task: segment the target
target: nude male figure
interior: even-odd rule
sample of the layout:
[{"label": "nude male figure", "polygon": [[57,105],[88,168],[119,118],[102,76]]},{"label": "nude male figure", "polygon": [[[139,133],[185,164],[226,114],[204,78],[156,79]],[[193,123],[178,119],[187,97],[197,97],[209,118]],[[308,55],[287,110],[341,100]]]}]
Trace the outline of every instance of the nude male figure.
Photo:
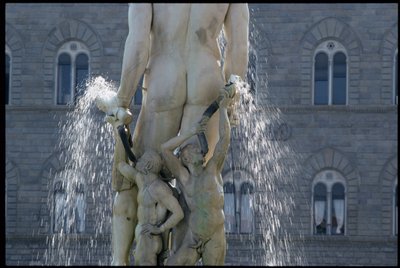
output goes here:
[{"label": "nude male figure", "polygon": [[[134,238],[136,238],[135,261],[135,265],[159,265],[167,256],[169,231],[173,227],[184,217],[183,211],[168,185],[158,177],[162,166],[163,161],[158,153],[152,150],[147,150],[138,160],[134,168],[130,165],[122,140],[119,136],[119,128],[125,124],[128,124],[132,119],[131,115],[127,111],[119,110],[118,113],[124,113],[122,122],[113,116],[106,116],[106,121],[112,124],[116,142],[114,154],[113,175],[113,188],[117,190],[117,196],[126,191],[136,191],[135,195],[126,195],[131,198],[137,197],[137,200],[131,199],[129,204],[122,204],[116,207],[114,202],[113,214],[117,216],[121,214],[121,209],[126,209],[125,216],[127,216],[126,220],[131,224],[132,228],[126,230],[122,229],[114,231],[119,236],[113,236],[113,243],[116,245],[113,248],[113,256],[121,257],[113,259],[113,265],[129,265],[129,252],[123,251],[131,249],[126,243],[132,244]],[[135,228],[135,236],[130,232]],[[137,215],[137,218],[132,218],[132,214]],[[119,225],[114,222],[113,228]],[[118,238],[120,243],[115,243]],[[113,220],[119,219],[114,217]],[[124,262],[117,262],[120,260]]]},{"label": "nude male figure", "polygon": [[[174,155],[173,151],[188,139],[200,131],[195,129],[177,136],[162,144],[162,153],[167,166],[176,177],[184,196],[190,210],[188,229],[185,235],[182,243],[178,250],[171,255],[167,260],[167,265],[194,265],[201,257],[204,265],[224,265],[226,250],[226,244],[224,224],[224,211],[223,213],[224,201],[223,184],[221,173],[228,148],[230,140],[230,126],[227,111],[227,105],[232,99],[228,92],[223,92],[224,97],[219,105],[220,117],[220,122],[219,130],[221,135],[211,159],[205,164],[201,151],[198,144],[188,144],[183,147],[179,158]],[[207,118],[199,123],[204,124]]]},{"label": "nude male figure", "polygon": [[[239,75],[243,80],[247,71],[248,55],[248,9],[247,4],[130,4],[129,9],[129,32],[125,46],[120,87],[116,96],[120,106],[128,108],[140,77],[144,73],[144,88],[142,105],[138,120],[133,137],[133,152],[140,157],[146,147],[160,152],[160,144],[177,135],[180,129],[183,132],[189,130],[193,122],[197,122],[206,108],[218,97],[219,91],[226,83],[231,74]],[[216,115],[210,119],[206,134],[210,149],[206,159],[211,157],[218,138],[218,116]],[[222,28],[224,30],[227,41],[225,62],[222,71],[220,64],[221,57],[217,40],[216,40]]]},{"label": "nude male figure", "polygon": [[112,170],[112,187],[116,192],[114,199],[112,215],[112,254],[113,258],[111,264],[120,266],[129,264],[130,250],[135,237],[135,229],[137,222],[137,200],[138,188],[135,182],[125,179],[123,175],[118,169],[118,164],[121,162],[129,162],[128,156],[125,150],[121,139],[119,136],[118,128],[128,125],[132,120],[132,116],[128,109],[119,108],[114,112],[119,116],[109,115],[108,114],[104,120],[112,125],[115,139],[115,145]]},{"label": "nude male figure", "polygon": [[[248,27],[249,13],[247,4],[146,4],[130,4],[128,16],[129,30],[125,45],[122,67],[120,86],[117,93],[110,102],[112,107],[102,108],[109,114],[118,107],[124,109],[128,108],[142,74],[144,73],[144,86],[142,106],[133,135],[133,152],[139,158],[148,147],[160,153],[160,145],[181,132],[187,132],[194,121],[198,122],[206,108],[217,98],[220,90],[232,73],[244,78],[247,70],[248,58]],[[118,209],[125,206],[135,199],[135,190],[125,190],[118,193],[115,198],[114,208],[122,213],[113,214],[113,239],[114,256],[115,263],[123,263],[127,256],[132,238],[128,236],[120,237],[119,232],[128,234],[132,226],[123,211],[136,211],[132,209]],[[209,149],[206,160],[211,158],[218,139],[218,126],[219,116],[216,112],[209,121],[206,133]],[[221,71],[219,46],[216,39],[223,28],[227,42],[223,69]],[[192,143],[197,137],[192,137]]]},{"label": "nude male figure", "polygon": [[[173,195],[172,190],[158,176],[162,166],[162,158],[154,151],[150,150],[145,152],[137,163],[135,168],[125,162],[118,163],[118,169],[124,177],[134,182],[138,187],[138,207],[137,212],[138,222],[135,229],[136,247],[134,256],[135,260],[135,265],[157,265],[157,256],[162,252],[164,244],[161,236],[164,232],[168,232],[173,227],[184,217],[183,212],[177,200]],[[173,212],[166,220],[167,211]]]}]

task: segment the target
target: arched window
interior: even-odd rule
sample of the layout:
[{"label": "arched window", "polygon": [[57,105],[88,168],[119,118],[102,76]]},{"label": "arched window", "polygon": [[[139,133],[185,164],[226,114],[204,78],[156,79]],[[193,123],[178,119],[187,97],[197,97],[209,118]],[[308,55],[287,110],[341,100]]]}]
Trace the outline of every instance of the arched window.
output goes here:
[{"label": "arched window", "polygon": [[76,92],[74,100],[76,101],[81,95],[83,95],[84,91],[86,88],[86,81],[88,78],[88,65],[89,59],[86,53],[79,53],[76,58],[75,80],[75,92]]},{"label": "arched window", "polygon": [[70,55],[66,53],[63,53],[59,55],[58,60],[58,72],[57,79],[58,83],[57,88],[57,104],[66,104],[71,101],[71,70],[72,68],[71,63],[71,59]]},{"label": "arched window", "polygon": [[138,84],[137,89],[134,96],[134,104],[137,105],[141,105],[142,103],[143,92],[142,92],[144,76],[143,74],[140,79]]},{"label": "arched window", "polygon": [[241,185],[240,194],[241,192],[240,198],[241,196],[240,205],[240,233],[252,233],[253,231],[254,218],[253,211],[253,199],[252,201],[254,190],[253,186],[250,183],[246,182]]},{"label": "arched window", "polygon": [[345,231],[346,215],[346,199],[345,180],[341,174],[333,170],[328,170],[318,173],[316,176],[313,183],[312,196],[313,202],[312,211],[313,219],[312,223],[313,229],[313,234],[330,235],[344,235]]},{"label": "arched window", "polygon": [[395,54],[393,67],[394,71],[393,80],[393,102],[396,106],[398,103],[398,51],[396,50]]},{"label": "arched window", "polygon": [[66,197],[65,188],[61,181],[57,181],[54,187],[54,210],[53,217],[54,215],[53,225],[53,229],[55,233],[58,233],[66,229]]},{"label": "arched window", "polygon": [[398,234],[398,193],[397,184],[396,182],[394,190],[393,205],[393,212],[394,210],[393,217],[393,231],[395,236],[399,235]]},{"label": "arched window", "polygon": [[332,220],[332,234],[343,234],[344,232],[344,212],[345,208],[344,203],[345,200],[344,195],[344,186],[340,183],[335,183],[332,188],[332,206],[331,210]]},{"label": "arched window", "polygon": [[254,208],[253,204],[254,188],[249,175],[247,172],[240,170],[235,170],[227,173],[224,177],[224,203],[225,225],[225,231],[228,233],[253,233],[254,229]]},{"label": "arched window", "polygon": [[225,225],[225,231],[229,233],[235,233],[237,229],[235,216],[236,218],[235,199],[235,188],[233,183],[229,182],[228,182],[224,184],[224,203]]},{"label": "arched window", "polygon": [[85,231],[85,213],[86,205],[84,191],[84,187],[82,183],[74,183],[76,184],[67,186],[66,181],[62,178],[74,173],[71,171],[65,170],[59,174],[54,185],[53,216],[53,229],[54,233],[81,233]]},{"label": "arched window", "polygon": [[327,214],[327,192],[326,187],[323,183],[319,183],[315,185],[314,190],[314,224],[315,228],[314,233],[317,234],[326,234]]},{"label": "arched window", "polygon": [[328,104],[329,100],[328,91],[329,93],[329,88],[328,84],[329,80],[328,63],[328,56],[325,52],[321,52],[316,55],[315,59],[314,78],[314,104],[318,105],[323,104]]},{"label": "arched window", "polygon": [[347,60],[346,51],[342,45],[335,41],[325,41],[318,46],[315,52],[314,61],[314,80],[313,101],[314,105],[347,105]]},{"label": "arched window", "polygon": [[254,48],[249,51],[249,59],[248,70],[246,75],[247,77],[247,81],[250,87],[250,91],[253,95],[256,100],[257,84],[257,56]]},{"label": "arched window", "polygon": [[79,96],[81,96],[86,88],[86,81],[89,77],[89,55],[87,47],[79,42],[75,41],[71,41],[64,44],[60,49],[57,56],[57,94],[56,103],[60,105],[64,105],[72,102],[76,102]]},{"label": "arched window", "polygon": [[334,55],[333,59],[332,92],[332,104],[346,104],[346,87],[347,89],[346,82],[346,57],[344,53],[342,52],[338,52]]},{"label": "arched window", "polygon": [[73,229],[74,232],[80,233],[84,232],[85,228],[85,211],[86,205],[84,197],[84,189],[83,184],[80,184],[75,187],[75,202],[72,219],[76,226]]},{"label": "arched window", "polygon": [[5,100],[5,104],[7,105],[9,104],[10,92],[11,82],[10,84],[11,78],[11,55],[10,51],[6,45],[5,60]]}]

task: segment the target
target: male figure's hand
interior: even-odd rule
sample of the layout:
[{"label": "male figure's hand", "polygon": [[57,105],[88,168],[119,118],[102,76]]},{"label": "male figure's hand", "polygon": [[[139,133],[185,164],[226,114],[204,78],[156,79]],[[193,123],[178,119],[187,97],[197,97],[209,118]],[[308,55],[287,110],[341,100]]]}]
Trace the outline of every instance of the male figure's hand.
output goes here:
[{"label": "male figure's hand", "polygon": [[133,117],[129,109],[119,107],[115,109],[114,109],[113,113],[109,114],[106,115],[105,120],[105,121],[109,123],[115,128],[121,125],[128,125],[132,122],[133,118]]},{"label": "male figure's hand", "polygon": [[162,232],[161,228],[156,226],[149,223],[142,225],[142,229],[141,234],[149,235],[157,235],[162,233]]}]

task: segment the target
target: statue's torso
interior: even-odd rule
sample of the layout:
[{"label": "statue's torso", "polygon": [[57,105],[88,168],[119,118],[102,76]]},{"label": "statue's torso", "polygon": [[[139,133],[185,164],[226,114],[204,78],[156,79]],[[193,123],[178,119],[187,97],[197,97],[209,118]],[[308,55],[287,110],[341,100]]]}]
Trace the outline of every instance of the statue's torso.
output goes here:
[{"label": "statue's torso", "polygon": [[[151,43],[150,54],[143,86],[148,89],[146,93],[146,109],[157,113],[166,111],[170,113],[180,108],[185,104],[208,106],[218,95],[218,91],[224,84],[220,61],[221,55],[217,39],[221,31],[229,5],[225,4],[153,4],[153,10],[151,34]],[[195,115],[187,115],[191,118]]]},{"label": "statue's torso", "polygon": [[223,187],[219,179],[219,175],[206,170],[198,177],[192,176],[189,182],[185,186],[185,197],[190,209],[189,225],[193,233],[203,238],[208,238],[219,227],[224,224],[224,215],[223,210],[224,200]]},{"label": "statue's torso", "polygon": [[167,51],[171,53],[177,53],[184,58],[191,56],[200,55],[207,51],[213,53],[219,53],[216,39],[221,30],[229,4],[153,4],[152,37],[152,54],[159,52],[163,52]]},{"label": "statue's torso", "polygon": [[148,223],[154,224],[158,224],[163,221],[166,215],[167,210],[163,205],[158,203],[154,196],[155,194],[154,187],[161,187],[156,180],[146,185],[146,184],[139,190],[138,197],[138,218],[139,224]]}]

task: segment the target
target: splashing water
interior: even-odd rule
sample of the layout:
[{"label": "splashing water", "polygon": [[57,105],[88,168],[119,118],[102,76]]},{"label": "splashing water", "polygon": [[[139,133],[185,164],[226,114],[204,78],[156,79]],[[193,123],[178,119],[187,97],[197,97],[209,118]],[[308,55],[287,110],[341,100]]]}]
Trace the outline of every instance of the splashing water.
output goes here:
[{"label": "splashing water", "polygon": [[86,264],[108,265],[111,261],[110,235],[112,200],[111,176],[112,160],[112,154],[114,150],[114,142],[111,125],[104,122],[104,114],[93,104],[97,96],[109,94],[117,88],[100,76],[87,82],[87,90],[78,100],[73,110],[67,113],[65,122],[61,119],[59,123],[60,139],[56,149],[60,151],[60,162],[65,164],[63,170],[55,173],[55,184],[49,186],[48,206],[53,219],[49,229],[54,233],[47,238],[48,247],[45,253],[44,262],[48,265],[73,265],[84,260]]},{"label": "splashing water", "polygon": [[[239,125],[231,129],[234,142],[231,142],[231,152],[237,155],[232,166],[236,170],[245,169],[251,172],[255,188],[253,208],[259,221],[255,233],[250,240],[251,245],[247,246],[251,262],[257,265],[266,266],[307,265],[301,245],[302,235],[296,232],[299,223],[293,220],[295,203],[293,196],[299,191],[296,183],[301,161],[287,141],[290,136],[290,128],[285,122],[282,112],[269,101],[267,90],[268,84],[266,73],[261,76],[257,76],[257,50],[252,46],[260,41],[261,34],[254,25],[250,25],[249,62],[247,79],[239,85],[240,101],[237,110]],[[222,58],[227,44],[222,31],[217,40],[219,45]],[[249,243],[249,235],[239,235],[242,243]],[[295,245],[292,233],[296,233],[297,237],[297,244]],[[264,55],[263,60],[267,62],[268,58]]]},{"label": "splashing water", "polygon": [[[61,133],[58,149],[61,153],[60,161],[65,163],[64,170],[55,173],[55,181],[49,188],[48,206],[54,218],[51,224],[52,235],[49,235],[44,259],[45,265],[75,265],[83,260],[87,264],[108,265],[111,261],[111,248],[110,237],[112,197],[111,179],[112,157],[114,146],[111,125],[104,123],[104,114],[93,104],[97,96],[109,94],[117,88],[101,77],[97,77],[88,83],[86,92],[78,101],[74,109],[67,114],[65,122],[60,121],[59,125]],[[298,250],[292,247],[289,233],[285,231],[285,226],[292,224],[291,215],[294,203],[290,194],[294,191],[292,182],[297,168],[285,162],[293,152],[283,141],[281,128],[275,131],[273,127],[282,124],[280,109],[272,107],[259,107],[247,83],[243,83],[239,88],[241,97],[238,109],[239,125],[232,130],[232,136],[236,137],[236,141],[241,165],[247,168],[252,173],[256,191],[254,195],[254,209],[261,223],[257,229],[262,239],[253,239],[251,245],[247,245],[252,259],[259,265],[273,265],[302,264],[301,255]]]},{"label": "splashing water", "polygon": [[[93,104],[97,96],[104,96],[116,91],[116,86],[101,77],[97,77],[88,82],[86,91],[78,100],[73,110],[67,113],[66,120],[59,123],[60,141],[57,148],[60,152],[60,162],[65,164],[62,171],[53,171],[55,180],[49,186],[48,206],[53,219],[50,221],[52,234],[47,237],[47,249],[44,256],[44,265],[66,265],[87,264],[108,265],[111,261],[111,214],[113,198],[111,183],[112,155],[114,151],[114,140],[111,125],[104,122],[104,114]],[[304,265],[301,249],[294,247],[289,229],[295,229],[293,218],[294,201],[292,194],[296,191],[294,182],[298,168],[293,160],[293,151],[285,141],[289,130],[279,109],[271,105],[257,106],[257,100],[267,100],[266,91],[258,92],[244,81],[239,88],[240,94],[240,103],[238,109],[239,125],[231,130],[241,167],[251,171],[255,188],[253,199],[253,208],[259,222],[250,243],[244,246],[248,251],[251,259],[257,265]],[[256,70],[250,65],[248,78],[252,80],[252,87],[259,85],[267,86],[266,81],[257,81]],[[217,39],[223,54],[225,42],[222,34]],[[248,236],[244,236],[242,242],[249,243]],[[223,56],[220,63],[223,65]]]},{"label": "splashing water", "polygon": [[[251,248],[260,250],[251,250],[252,258],[259,265],[277,266],[288,265],[300,265],[305,264],[300,249],[293,246],[289,229],[292,229],[292,215],[295,204],[292,195],[297,190],[294,182],[298,167],[293,163],[294,153],[290,146],[285,143],[290,130],[282,118],[282,114],[278,108],[270,106],[257,106],[254,93],[246,82],[239,87],[241,98],[237,111],[240,124],[232,130],[232,135],[238,144],[235,150],[238,155],[236,159],[240,159],[240,163],[235,163],[235,169],[245,168],[251,172],[255,188],[254,199],[253,198],[255,212],[260,222],[257,231],[261,234],[260,239],[254,238]],[[263,98],[264,92],[258,92],[258,98]]]}]

